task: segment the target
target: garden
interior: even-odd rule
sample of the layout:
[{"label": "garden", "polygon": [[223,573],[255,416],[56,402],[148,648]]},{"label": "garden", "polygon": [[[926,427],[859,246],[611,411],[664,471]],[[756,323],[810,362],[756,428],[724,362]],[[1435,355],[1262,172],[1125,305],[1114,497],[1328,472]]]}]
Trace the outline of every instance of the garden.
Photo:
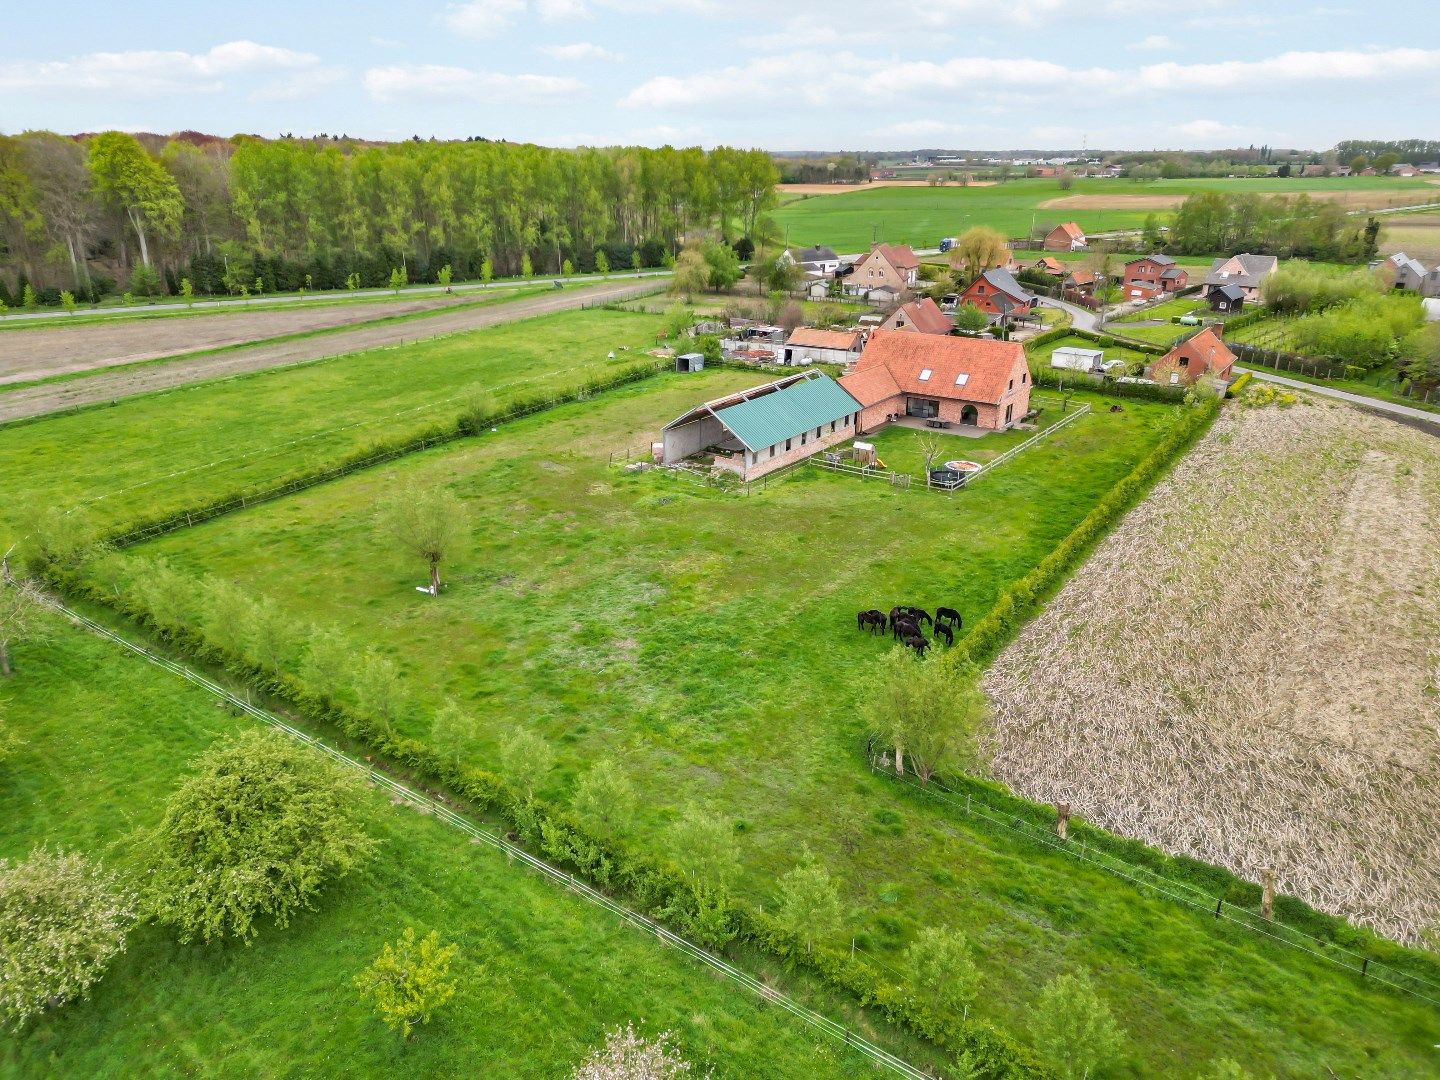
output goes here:
[{"label": "garden", "polygon": [[[603,451],[645,439],[666,419],[735,385],[742,373],[725,370],[652,379],[198,526],[88,565],[86,589],[137,615],[177,643],[269,673],[364,717],[385,737],[484,766],[520,743],[553,766],[518,772],[541,806],[569,814],[615,852],[665,863],[677,857],[676,831],[694,812],[721,823],[736,842],[735,902],[773,908],[776,880],[804,871],[808,853],[841,891],[811,924],[817,954],[851,946],[863,961],[893,971],[927,927],[964,928],[979,976],[969,1015],[1029,1042],[1047,982],[1103,968],[1108,1006],[1130,1035],[1113,1066],[1118,1075],[1146,1075],[1180,1060],[1200,1070],[1222,1042],[1231,1057],[1289,1075],[1406,1046],[1423,1013],[1280,946],[1208,921],[1071,858],[975,820],[915,804],[905,789],[864,769],[863,745],[875,722],[864,702],[888,643],[854,631],[854,611],[899,602],[958,607],[970,628],[1006,588],[1034,569],[1180,421],[1174,406],[1127,400],[1119,413],[1097,410],[951,500],[808,470],[749,497],[701,489],[657,470],[633,475],[607,468]],[[437,598],[419,594],[425,561],[403,552],[376,513],[420,493],[440,493],[463,528]],[[1305,1028],[1239,1006],[1240,987],[1278,1002],[1306,1001]]]}]

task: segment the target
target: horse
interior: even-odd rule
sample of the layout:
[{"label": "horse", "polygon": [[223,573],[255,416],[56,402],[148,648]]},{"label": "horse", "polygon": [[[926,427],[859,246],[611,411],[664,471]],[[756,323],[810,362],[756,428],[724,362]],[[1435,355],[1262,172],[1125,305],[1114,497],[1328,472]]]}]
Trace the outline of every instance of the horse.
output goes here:
[{"label": "horse", "polygon": [[889,622],[892,630],[896,623],[909,616],[909,609],[901,606],[897,606],[892,608],[889,614]]},{"label": "horse", "polygon": [[916,607],[906,607],[904,610],[908,612],[919,623],[928,623],[933,625],[933,620],[929,614],[923,609]]},{"label": "horse", "polygon": [[904,644],[914,649],[919,657],[923,657],[930,644],[928,640],[917,633],[914,635],[907,635],[904,640]]},{"label": "horse", "polygon": [[886,618],[884,614],[876,610],[872,609],[857,613],[857,629],[862,630],[868,629],[873,633],[876,628],[883,630],[886,625]]},{"label": "horse", "polygon": [[953,631],[948,625],[943,622],[936,622],[933,627],[933,637],[937,642],[943,636],[946,642],[947,646],[953,646],[954,640]]},{"label": "horse", "polygon": [[962,624],[962,619],[960,613],[953,608],[943,607],[938,607],[935,614],[935,618],[937,622],[944,620],[953,623],[955,628],[959,628]]},{"label": "horse", "polygon": [[892,639],[897,640],[919,634],[919,627],[913,619],[903,616],[892,625]]}]

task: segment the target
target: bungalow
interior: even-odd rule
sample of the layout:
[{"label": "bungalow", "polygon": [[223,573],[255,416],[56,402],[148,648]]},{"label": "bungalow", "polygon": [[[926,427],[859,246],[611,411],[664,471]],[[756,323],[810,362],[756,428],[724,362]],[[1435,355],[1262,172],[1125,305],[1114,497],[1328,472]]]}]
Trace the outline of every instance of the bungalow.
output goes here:
[{"label": "bungalow", "polygon": [[1167,255],[1155,253],[1132,260],[1125,265],[1123,272],[1123,285],[1125,298],[1129,300],[1146,300],[1177,292],[1188,285],[1188,273],[1177,265],[1175,259]]},{"label": "bungalow", "polygon": [[1008,271],[1001,269],[991,269],[983,272],[960,294],[960,305],[971,304],[998,318],[1006,318],[1029,315],[1037,299],[1022,287]]},{"label": "bungalow", "polygon": [[854,436],[861,406],[835,380],[815,372],[804,372],[697,406],[667,425],[662,431],[660,463],[672,466],[696,455],[712,454],[712,467],[733,473],[746,483]]},{"label": "bungalow", "polygon": [[839,383],[863,407],[857,427],[859,434],[901,417],[923,418],[989,430],[1005,430],[1027,415],[1031,385],[1024,349],[1019,343],[960,337],[917,334],[876,330],[854,371],[842,378]]},{"label": "bungalow", "polygon": [[839,270],[841,263],[839,256],[831,248],[821,246],[803,248],[788,248],[782,253],[781,260],[800,266],[806,274],[821,277],[833,277]]},{"label": "bungalow", "polygon": [[1057,259],[1052,256],[1043,256],[1035,262],[1033,269],[1054,276],[1063,276],[1065,272],[1065,266]]},{"label": "bungalow", "polygon": [[1087,270],[1075,270],[1066,275],[1062,282],[1062,289],[1067,292],[1074,293],[1084,297],[1093,296],[1099,284],[1099,279],[1095,273]]},{"label": "bungalow", "polygon": [[845,279],[845,291],[858,295],[867,295],[873,290],[883,286],[893,288],[897,294],[914,287],[917,280],[919,261],[910,247],[902,245],[878,244],[872,244],[870,251],[862,255],[853,265],[852,271]]},{"label": "bungalow", "polygon": [[1216,327],[1208,327],[1182,341],[1153,364],[1147,371],[1147,377],[1158,383],[1173,385],[1192,385],[1206,374],[1228,381],[1237,356],[1223,343]]},{"label": "bungalow", "polygon": [[1229,284],[1212,290],[1207,294],[1207,298],[1213,311],[1224,313],[1229,313],[1240,310],[1245,300],[1245,293],[1241,286],[1234,284]]},{"label": "bungalow", "polygon": [[953,319],[944,313],[932,298],[926,297],[903,305],[890,314],[881,324],[880,329],[939,335],[949,335],[954,327]]},{"label": "bungalow", "polygon": [[1046,235],[1043,242],[1043,250],[1054,251],[1073,251],[1086,249],[1089,244],[1084,233],[1076,223],[1068,222],[1057,226]]},{"label": "bungalow", "polygon": [[842,331],[799,328],[792,332],[784,343],[781,362],[787,365],[804,366],[815,363],[852,364],[858,359],[864,347],[864,338],[857,330]]},{"label": "bungalow", "polygon": [[1258,302],[1261,284],[1266,277],[1275,272],[1278,266],[1278,260],[1275,256],[1263,255],[1241,254],[1227,258],[1219,258],[1214,261],[1203,283],[1202,295],[1208,299],[1212,291],[1231,285],[1236,285],[1242,290],[1245,302]]}]

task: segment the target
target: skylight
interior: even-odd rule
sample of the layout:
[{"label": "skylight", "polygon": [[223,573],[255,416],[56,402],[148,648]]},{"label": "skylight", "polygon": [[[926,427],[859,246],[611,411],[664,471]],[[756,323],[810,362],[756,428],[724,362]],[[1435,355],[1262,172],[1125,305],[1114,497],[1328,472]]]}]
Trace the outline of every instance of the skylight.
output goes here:
[{"label": "skylight", "polygon": [[961,373],[956,376],[955,383],[956,386],[965,386],[969,378],[969,373]]},{"label": "skylight", "polygon": [[918,377],[919,381],[928,381],[931,377],[932,373],[932,369],[926,368],[921,371]]}]

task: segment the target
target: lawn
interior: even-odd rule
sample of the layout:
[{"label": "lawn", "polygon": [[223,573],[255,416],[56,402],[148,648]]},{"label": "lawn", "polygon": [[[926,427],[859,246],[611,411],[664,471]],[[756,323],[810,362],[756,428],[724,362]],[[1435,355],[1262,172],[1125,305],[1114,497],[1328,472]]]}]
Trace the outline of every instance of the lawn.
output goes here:
[{"label": "lawn", "polygon": [[[157,927],[142,927],[88,1001],[67,1005],[18,1038],[0,1038],[0,1073],[9,1076],[497,1076],[547,1078],[565,1075],[608,1030],[631,1020],[648,1035],[669,1029],[698,1070],[738,1078],[766,1075],[848,1077],[864,1072],[864,1064],[801,1023],[598,909],[525,871],[432,818],[393,804],[377,791],[361,810],[370,832],[382,840],[380,857],[356,878],[332,887],[285,931],[265,926],[254,946],[181,946]],[[24,743],[0,774],[0,857],[21,858],[41,842],[101,857],[128,875],[143,875],[147,859],[141,832],[158,824],[166,798],[194,758],[220,736],[256,722],[229,714],[198,689],[57,620],[52,641],[20,652],[21,675],[0,687],[8,721]],[[459,945],[457,997],[407,1046],[372,1019],[349,980],[408,925]]]},{"label": "lawn", "polygon": [[1128,311],[1114,320],[1122,323],[1131,321],[1166,320],[1194,312],[1207,311],[1209,306],[1207,302],[1196,295],[1189,295],[1164,301],[1158,304],[1140,309]]},{"label": "lawn", "polygon": [[[1433,1014],[1267,940],[1259,940],[1016,836],[917,801],[864,766],[864,681],[887,642],[855,632],[854,612],[901,602],[958,607],[970,625],[1006,585],[1031,569],[1157,441],[1172,414],[1170,407],[1132,400],[1117,414],[1099,410],[951,498],[810,470],[744,499],[653,472],[631,476],[606,468],[605,450],[650,441],[659,426],[695,402],[740,385],[740,372],[667,377],[513,424],[504,429],[176,534],[140,549],[196,574],[215,574],[272,599],[297,620],[336,628],[359,648],[372,644],[397,662],[412,700],[397,726],[424,738],[435,706],[450,697],[478,716],[485,730],[472,758],[485,762],[517,722],[535,727],[556,750],[557,766],[538,794],[563,805],[580,774],[598,758],[616,759],[638,789],[641,809],[629,841],[663,857],[667,826],[689,801],[731,819],[742,836],[742,895],[773,904],[775,880],[809,847],[845,883],[845,939],[892,964],[920,924],[951,923],[970,933],[983,976],[976,1012],[1024,1040],[1039,987],[1056,972],[1091,967],[1131,1036],[1120,1075],[1195,1074],[1223,1046],[1225,1054],[1285,1076],[1315,1075],[1323,1063],[1344,1073],[1383,1065],[1381,1075],[1414,1075],[1430,1062]],[[409,482],[449,488],[471,507],[471,547],[448,569],[449,590],[437,601],[416,595],[423,568],[404,559],[376,534],[372,508],[399,484]]]},{"label": "lawn", "polygon": [[[1126,180],[1076,179],[1071,190],[1063,192],[1055,179],[1022,179],[986,187],[878,188],[841,194],[813,196],[779,206],[773,217],[794,244],[826,244],[843,253],[867,250],[873,236],[895,243],[933,249],[944,236],[956,236],[972,225],[986,225],[999,229],[1008,237],[1025,237],[1033,226],[1073,220],[1089,233],[1142,227],[1158,198],[1181,199],[1195,192],[1214,191],[1280,194],[1338,192],[1373,193],[1377,206],[1435,200],[1436,188],[1419,179],[1377,178],[1284,179],[1193,179],[1135,183]],[[1100,196],[1113,207],[1093,209],[1062,204],[1048,208],[1041,204],[1078,196]],[[1141,202],[1135,209],[1122,204],[1131,197],[1148,198],[1151,209]]]},{"label": "lawn", "polygon": [[1032,371],[1049,368],[1051,355],[1059,348],[1070,347],[1086,349],[1099,349],[1103,352],[1105,361],[1123,359],[1132,364],[1152,362],[1155,357],[1139,350],[1119,345],[1103,346],[1098,345],[1095,340],[1071,334],[1036,346],[1027,347],[1027,357]]},{"label": "lawn", "polygon": [[547,316],[407,346],[396,346],[128,399],[109,407],[0,427],[0,542],[7,544],[37,507],[87,505],[87,513],[102,526],[184,508],[220,494],[266,486],[384,442],[452,423],[469,400],[483,392],[495,405],[570,388],[639,363],[662,322],[658,316],[590,309]]}]

